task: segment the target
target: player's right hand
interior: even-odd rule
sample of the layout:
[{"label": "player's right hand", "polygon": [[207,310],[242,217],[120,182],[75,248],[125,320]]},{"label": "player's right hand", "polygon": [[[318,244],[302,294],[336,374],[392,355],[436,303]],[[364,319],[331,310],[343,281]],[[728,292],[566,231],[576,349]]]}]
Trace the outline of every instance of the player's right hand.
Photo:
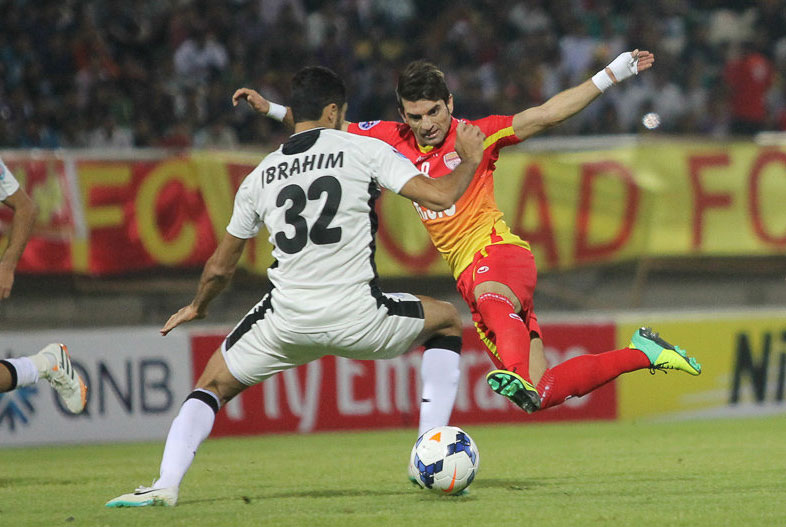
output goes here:
[{"label": "player's right hand", "polygon": [[6,299],[10,297],[10,296],[14,281],[14,268],[0,263],[0,300]]},{"label": "player's right hand", "polygon": [[255,90],[247,88],[240,88],[233,93],[232,100],[233,106],[237,106],[241,100],[245,100],[252,109],[259,113],[266,114],[270,108],[270,103]]},{"label": "player's right hand", "polygon": [[183,323],[185,323],[195,319],[200,319],[205,317],[205,314],[198,312],[196,308],[191,304],[190,304],[182,308],[170,317],[166,323],[160,330],[161,335],[165,336],[173,329]]},{"label": "player's right hand", "polygon": [[463,162],[471,162],[477,165],[481,161],[483,154],[483,144],[485,137],[479,127],[462,121],[460,121],[457,126],[455,148],[460,157]]}]

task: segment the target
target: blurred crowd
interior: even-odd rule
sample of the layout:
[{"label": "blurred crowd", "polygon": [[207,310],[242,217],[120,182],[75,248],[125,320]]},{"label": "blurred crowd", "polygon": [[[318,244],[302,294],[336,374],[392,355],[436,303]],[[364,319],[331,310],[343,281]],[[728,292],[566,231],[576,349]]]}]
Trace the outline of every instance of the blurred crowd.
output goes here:
[{"label": "blurred crowd", "polygon": [[628,134],[640,130],[643,114],[657,112],[663,132],[720,137],[751,134],[763,130],[786,130],[786,0],[763,0],[758,2],[663,0],[638,1],[606,0],[226,0],[218,2],[205,0],[0,0],[0,147],[208,147],[231,148],[243,143],[264,144],[280,141],[286,132],[280,124],[254,115],[244,105],[233,109],[230,96],[237,87],[253,87],[273,100],[286,103],[288,80],[301,66],[319,64],[333,68],[346,79],[350,95],[348,120],[398,119],[394,93],[397,74],[409,60],[426,57],[444,70],[455,99],[455,115],[468,118],[518,112],[588,78],[622,51],[638,47],[656,53],[654,70],[610,91],[577,116],[547,133],[554,134]]}]

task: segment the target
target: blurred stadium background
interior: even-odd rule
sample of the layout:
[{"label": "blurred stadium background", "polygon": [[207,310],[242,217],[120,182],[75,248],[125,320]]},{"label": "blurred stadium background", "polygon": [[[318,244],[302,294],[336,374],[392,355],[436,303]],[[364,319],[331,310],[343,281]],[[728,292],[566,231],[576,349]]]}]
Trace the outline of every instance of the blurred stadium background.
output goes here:
[{"label": "blurred stadium background", "polygon": [[[131,375],[122,363],[101,362],[114,353],[131,362],[137,347],[166,358],[170,370],[196,348],[213,350],[221,332],[238,320],[265,292],[266,246],[259,242],[228,290],[213,303],[205,337],[157,339],[154,327],[191,299],[202,266],[229,218],[232,194],[243,175],[288,134],[281,125],[230,103],[233,90],[244,85],[285,104],[289,77],[303,65],[318,64],[334,68],[348,81],[350,120],[397,119],[394,92],[397,71],[410,60],[426,56],[445,71],[455,98],[455,115],[468,118],[518,112],[584,80],[622,51],[641,47],[657,54],[654,69],[609,91],[580,114],[542,136],[503,152],[496,178],[498,199],[510,225],[533,242],[541,273],[534,303],[544,323],[552,320],[555,352],[600,351],[623,345],[636,324],[664,320],[670,337],[716,368],[691,402],[674,399],[660,413],[723,412],[739,402],[751,403],[739,413],[783,410],[786,280],[786,106],[786,2],[557,0],[507,1],[382,0],[80,1],[0,1],[0,155],[40,206],[39,222],[19,269],[12,297],[0,304],[0,355],[30,353],[40,341],[72,339],[72,348],[96,383],[95,397],[116,394],[118,413],[160,414],[161,423],[137,422],[161,438],[192,373],[173,372],[169,398],[132,404]],[[384,289],[411,291],[451,300],[468,316],[444,264],[438,259],[409,204],[382,199],[378,263]],[[643,416],[644,395],[621,382],[614,396],[597,403],[595,417]],[[601,337],[588,343],[586,322],[600,320]],[[650,130],[641,119],[656,112],[661,124]],[[473,399],[459,415],[464,417],[484,406]],[[315,425],[295,419],[290,429],[308,431]],[[0,210],[0,232],[7,230],[10,213]],[[164,382],[158,377],[145,386],[154,390]],[[9,438],[8,417],[0,432]],[[413,422],[391,419],[384,426]],[[16,434],[26,425],[17,417]],[[261,425],[240,432],[265,431]]]},{"label": "blurred stadium background", "polygon": [[[195,149],[241,150],[261,156],[287,136],[281,125],[231,105],[230,94],[239,86],[253,87],[274,100],[286,101],[288,79],[304,64],[323,64],[344,75],[350,91],[349,120],[397,119],[393,89],[397,71],[410,60],[426,56],[445,70],[456,101],[456,115],[468,118],[521,111],[582,80],[624,49],[638,47],[656,52],[657,67],[640,78],[610,91],[580,114],[520,148],[559,152],[655,143],[717,141],[710,151],[725,151],[731,141],[756,144],[759,132],[786,131],[786,2],[771,0],[743,8],[738,2],[665,0],[649,2],[603,1],[383,1],[235,0],[227,2],[183,1],[8,1],[0,3],[0,146],[8,162],[53,149],[87,149],[86,157],[134,159],[183,155]],[[781,216],[764,226],[775,240],[757,254],[743,248],[688,251],[675,260],[653,251],[612,261],[547,271],[542,254],[537,303],[540,310],[721,307],[783,305],[785,299],[783,254],[786,223]],[[158,323],[190,296],[199,261],[187,266],[150,265],[143,273],[84,273],[20,272],[13,299],[0,305],[1,324],[9,328],[69,325]],[[265,285],[257,274],[237,280],[233,295],[225,295],[212,315],[220,322],[234,322]],[[385,286],[450,297],[454,286],[440,266],[433,277],[408,284],[415,272]],[[42,208],[40,237],[55,206],[51,191],[37,193],[50,206]],[[648,111],[661,115],[660,127],[650,132],[640,122]],[[704,235],[723,237],[741,225],[730,220]],[[732,160],[735,178],[744,178],[747,169]],[[729,197],[736,203],[747,198],[742,191]],[[708,209],[709,220],[719,209]]]}]

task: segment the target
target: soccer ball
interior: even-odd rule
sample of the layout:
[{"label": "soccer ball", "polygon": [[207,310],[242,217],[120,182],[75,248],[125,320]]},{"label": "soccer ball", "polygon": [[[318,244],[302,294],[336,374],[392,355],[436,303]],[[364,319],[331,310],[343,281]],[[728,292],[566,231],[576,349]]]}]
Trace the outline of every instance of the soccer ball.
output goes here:
[{"label": "soccer ball", "polygon": [[451,495],[459,493],[469,486],[473,480],[479,468],[479,453],[475,443],[466,432],[459,428],[451,426],[440,426],[427,431],[418,439],[411,452],[409,471],[410,477],[416,481],[421,487],[434,491],[440,494]]}]

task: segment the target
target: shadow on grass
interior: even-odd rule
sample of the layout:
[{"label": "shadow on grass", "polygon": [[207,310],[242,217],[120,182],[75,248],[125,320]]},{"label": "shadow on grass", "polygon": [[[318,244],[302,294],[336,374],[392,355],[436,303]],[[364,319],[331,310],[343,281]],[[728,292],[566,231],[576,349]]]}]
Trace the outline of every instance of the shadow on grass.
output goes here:
[{"label": "shadow on grass", "polygon": [[337,490],[329,489],[306,491],[276,492],[269,494],[254,496],[227,496],[212,498],[188,500],[180,500],[177,504],[192,504],[239,501],[249,504],[271,499],[294,498],[304,498],[308,499],[319,498],[327,498],[366,497],[372,496],[381,497],[389,497],[417,493],[417,489],[405,489],[394,491],[388,491],[368,489],[345,489]]},{"label": "shadow on grass", "polygon": [[530,481],[519,479],[484,478],[478,478],[477,484],[473,485],[477,488],[493,488],[514,491],[526,491],[543,485],[542,481]]},{"label": "shadow on grass", "polygon": [[16,487],[40,486],[45,485],[73,485],[82,484],[88,479],[61,479],[42,477],[13,477],[11,478],[0,478],[0,488]]}]

